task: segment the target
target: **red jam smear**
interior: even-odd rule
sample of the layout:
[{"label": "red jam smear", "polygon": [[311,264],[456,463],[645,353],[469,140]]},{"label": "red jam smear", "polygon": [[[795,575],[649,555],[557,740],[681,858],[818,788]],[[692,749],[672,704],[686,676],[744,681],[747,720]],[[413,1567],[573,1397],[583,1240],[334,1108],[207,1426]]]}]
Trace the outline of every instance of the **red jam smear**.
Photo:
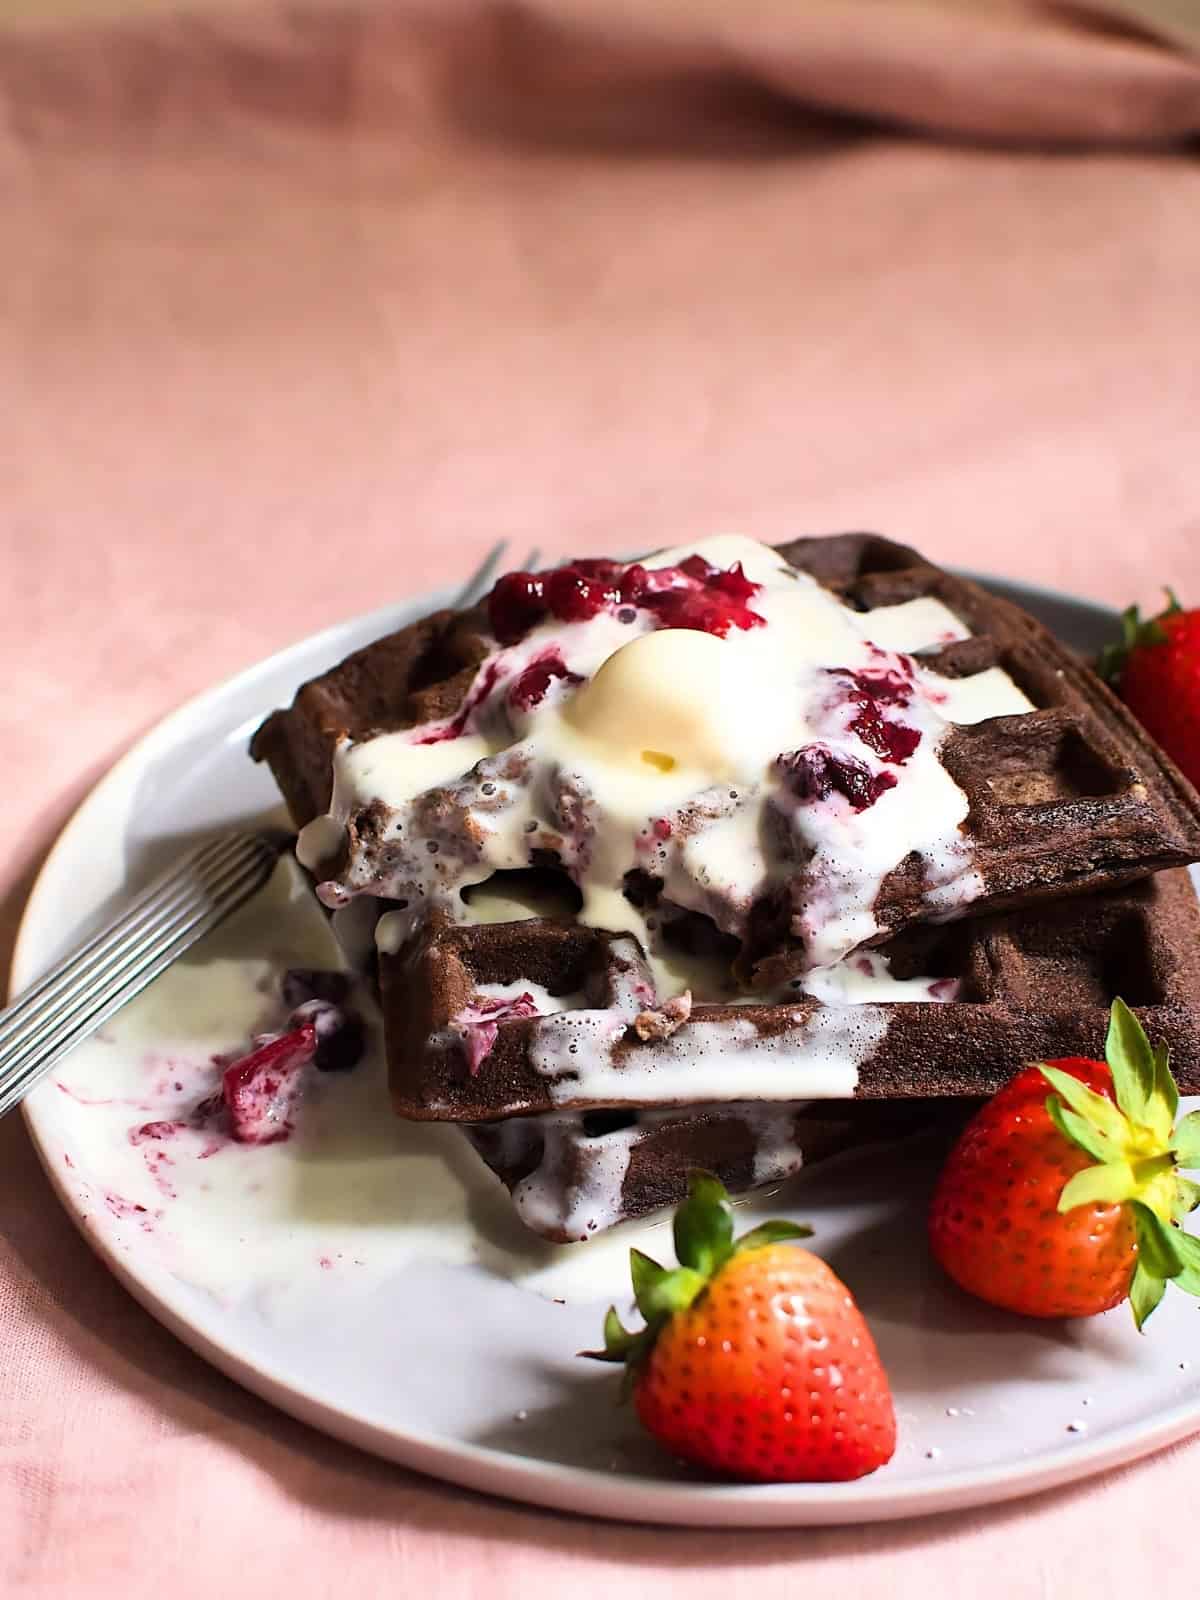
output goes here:
[{"label": "red jam smear", "polygon": [[690,629],[725,637],[733,626],[745,630],[763,625],[765,620],[748,605],[761,588],[746,577],[740,562],[728,569],[716,568],[700,555],[692,555],[673,568],[649,569],[637,563],[626,566],[607,559],[580,559],[548,572],[513,572],[499,579],[487,600],[491,628],[501,645],[513,645],[549,616],[563,622],[585,622],[605,612],[615,614],[625,607],[652,612],[661,627]]},{"label": "red jam smear", "polygon": [[791,793],[804,803],[822,802],[837,793],[842,795],[856,812],[861,812],[874,805],[881,795],[897,785],[896,775],[886,772],[875,774],[864,764],[853,759],[836,755],[822,745],[812,745],[778,758],[777,764]]},{"label": "red jam smear", "polygon": [[502,1022],[535,1017],[540,1014],[532,994],[523,992],[512,1000],[479,997],[456,1018],[456,1025],[460,1030],[470,1075],[475,1076],[493,1049]]},{"label": "red jam smear", "polygon": [[488,699],[501,674],[501,664],[493,659],[487,663],[456,715],[450,721],[438,725],[414,742],[421,745],[428,745],[459,738],[465,731],[474,712]]},{"label": "red jam smear", "polygon": [[841,681],[848,702],[856,711],[848,726],[875,754],[891,764],[902,765],[913,753],[921,741],[921,732],[886,715],[884,707],[905,708],[911,703],[913,688],[911,680],[901,670],[855,671],[831,668],[831,675]]},{"label": "red jam smear", "polygon": [[229,1114],[232,1137],[237,1143],[260,1145],[286,1140],[293,1130],[291,1115],[300,1092],[302,1070],[315,1056],[318,1041],[315,1027],[310,1023],[282,1035],[226,1067],[222,1076],[222,1095]]},{"label": "red jam smear", "polygon": [[542,702],[554,681],[561,681],[573,686],[584,682],[580,675],[570,671],[557,651],[552,650],[539,657],[522,672],[508,693],[509,704],[517,711],[530,711]]}]

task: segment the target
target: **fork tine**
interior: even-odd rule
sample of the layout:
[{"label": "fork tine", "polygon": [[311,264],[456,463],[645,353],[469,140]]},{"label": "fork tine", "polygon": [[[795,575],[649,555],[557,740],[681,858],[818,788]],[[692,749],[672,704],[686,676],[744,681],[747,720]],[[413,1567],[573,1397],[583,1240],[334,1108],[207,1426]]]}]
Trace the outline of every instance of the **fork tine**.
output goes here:
[{"label": "fork tine", "polygon": [[221,906],[188,923],[170,943],[157,947],[157,952],[131,973],[119,988],[105,991],[105,1000],[80,1015],[72,1027],[38,1043],[37,1037],[22,1042],[20,1048],[6,1054],[0,1073],[0,1118],[21,1101],[53,1066],[137,995],[201,937],[218,925],[234,906]]},{"label": "fork tine", "polygon": [[[200,867],[213,855],[218,855],[230,847],[229,835],[208,840],[181,858],[170,872],[151,882],[131,898],[120,915],[122,922],[149,906],[161,892],[176,880],[182,881],[188,872]],[[20,998],[23,1002],[30,1002],[61,979],[61,968],[64,963],[58,963],[42,977],[22,991]],[[105,927],[74,950],[67,959],[75,960],[83,957],[106,941],[112,930]]]},{"label": "fork tine", "polygon": [[137,965],[147,944],[159,937],[169,937],[177,924],[191,913],[203,912],[231,888],[260,872],[259,856],[241,851],[222,859],[208,877],[167,889],[162,899],[134,918],[119,920],[110,930],[111,938],[84,959],[72,958],[63,969],[60,981],[47,991],[15,1007],[16,1019],[11,1014],[0,1019],[0,1071],[12,1034],[37,1029],[55,1029],[68,1022],[84,1008],[91,988],[123,981],[124,974]]},{"label": "fork tine", "polygon": [[490,550],[480,565],[464,585],[455,600],[454,605],[456,609],[465,609],[481,596],[501,562],[508,547],[508,540],[500,540]]},{"label": "fork tine", "polygon": [[[465,609],[475,604],[487,590],[509,547],[508,541],[502,540],[495,545],[455,599],[454,604],[456,609]],[[526,555],[520,566],[520,571],[534,571],[538,569],[541,559],[540,547],[534,546]]]},{"label": "fork tine", "polygon": [[169,941],[144,950],[142,963],[134,968],[117,987],[104,989],[102,1001],[72,1013],[69,1026],[45,1037],[40,1029],[11,1049],[0,1052],[0,1117],[24,1098],[48,1070],[138,994],[180,956],[261,886],[260,878],[244,876],[229,887],[227,893],[235,898],[189,917]]},{"label": "fork tine", "polygon": [[[134,898],[114,922],[86,942],[18,997],[22,1018],[33,1018],[52,1008],[65,991],[85,980],[101,977],[120,953],[132,947],[138,938],[151,935],[167,914],[214,882],[230,865],[246,858],[249,849],[256,860],[262,850],[244,834],[219,837],[197,846]],[[16,1026],[15,1006],[0,1014],[0,1047]]]},{"label": "fork tine", "polygon": [[257,835],[239,834],[197,847],[148,887],[121,918],[74,953],[0,1015],[0,1116],[17,1104],[53,1064],[141,990],[171,962],[262,887],[279,857],[278,847]]}]

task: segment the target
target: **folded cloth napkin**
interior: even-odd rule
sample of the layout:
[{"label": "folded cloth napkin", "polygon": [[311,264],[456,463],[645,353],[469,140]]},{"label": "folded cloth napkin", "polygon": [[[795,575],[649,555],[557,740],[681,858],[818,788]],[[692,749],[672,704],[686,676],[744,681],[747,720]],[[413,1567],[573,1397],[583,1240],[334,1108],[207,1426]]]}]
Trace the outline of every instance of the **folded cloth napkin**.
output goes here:
[{"label": "folded cloth napkin", "polygon": [[495,95],[516,84],[527,112],[548,105],[593,115],[600,100],[641,127],[709,114],[714,86],[756,86],[809,107],[971,140],[1058,144],[1163,144],[1200,135],[1200,0],[706,0],[244,0],[235,8],[230,0],[8,0],[0,19],[0,98],[37,115],[39,94],[75,104],[98,93],[95,63],[99,52],[105,106],[125,87],[143,104],[170,98],[170,76],[149,82],[146,36],[157,34],[155,64],[163,72],[195,65],[260,83],[263,61],[303,71],[316,96],[390,72],[447,82],[446,65],[466,71],[468,94],[495,108]]}]

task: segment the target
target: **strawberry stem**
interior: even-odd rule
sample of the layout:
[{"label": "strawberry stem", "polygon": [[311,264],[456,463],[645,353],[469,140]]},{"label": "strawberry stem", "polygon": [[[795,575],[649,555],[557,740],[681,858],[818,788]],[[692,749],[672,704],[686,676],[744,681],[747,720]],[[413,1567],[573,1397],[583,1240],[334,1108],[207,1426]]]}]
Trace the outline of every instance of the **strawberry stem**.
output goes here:
[{"label": "strawberry stem", "polygon": [[1168,635],[1162,625],[1162,620],[1180,612],[1182,608],[1173,590],[1168,585],[1165,589],[1168,603],[1163,611],[1153,618],[1142,619],[1137,605],[1129,606],[1121,615],[1121,637],[1103,647],[1096,663],[1097,674],[1113,687],[1118,686],[1130,656],[1139,648],[1165,643]]},{"label": "strawberry stem", "polygon": [[1039,1068],[1054,1092],[1046,1102],[1046,1110],[1062,1136],[1092,1157],[1094,1164],[1075,1173],[1063,1188],[1057,1209],[1062,1213],[1086,1204],[1130,1206],[1138,1251],[1130,1288],[1131,1307],[1139,1332],[1160,1301],[1170,1280],[1189,1293],[1200,1296],[1200,1243],[1182,1231],[1181,1222],[1200,1202],[1200,1186],[1180,1174],[1179,1167],[1200,1168],[1200,1113],[1191,1113],[1176,1124],[1179,1096],[1164,1044],[1152,1049],[1140,1021],[1121,998],[1113,1001],[1105,1055],[1112,1077],[1115,1103],[1064,1071],[1044,1063]]},{"label": "strawberry stem", "polygon": [[697,1169],[688,1174],[688,1194],[675,1213],[673,1235],[679,1266],[667,1269],[638,1249],[630,1250],[630,1266],[635,1302],[646,1324],[635,1333],[624,1328],[614,1306],[609,1308],[604,1321],[604,1349],[578,1352],[582,1357],[611,1362],[623,1362],[626,1367],[626,1393],[637,1370],[649,1354],[659,1334],[673,1316],[687,1309],[734,1254],[776,1243],[811,1236],[811,1228],[784,1220],[766,1221],[735,1241],[733,1209],[725,1186],[713,1174]]}]

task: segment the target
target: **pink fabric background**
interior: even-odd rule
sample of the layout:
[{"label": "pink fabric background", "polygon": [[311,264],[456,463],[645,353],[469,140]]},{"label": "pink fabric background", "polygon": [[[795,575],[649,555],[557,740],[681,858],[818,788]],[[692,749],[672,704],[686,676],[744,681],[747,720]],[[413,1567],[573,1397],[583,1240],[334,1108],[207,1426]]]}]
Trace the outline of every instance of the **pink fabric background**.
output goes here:
[{"label": "pink fabric background", "polygon": [[[1199,171],[1186,154],[1079,154],[938,144],[806,116],[716,72],[678,76],[596,52],[553,94],[518,12],[436,26],[396,6],[386,26],[267,7],[235,25],[0,39],[3,293],[0,297],[0,659],[8,691],[0,701],[0,975],[35,867],[65,816],[112,758],[177,701],[325,622],[466,570],[498,535],[551,552],[614,549],[728,528],[762,537],[867,525],[917,542],[932,555],[1119,601],[1152,598],[1161,579],[1200,599]],[[613,1528],[491,1503],[373,1462],[287,1421],[206,1368],[125,1298],[56,1209],[17,1119],[0,1128],[0,1593],[68,1600],[78,1596],[344,1595],[613,1594],[658,1582],[702,1598],[840,1591],[905,1600],[930,1593],[1115,1597],[1150,1569],[1182,1571],[1200,1443],[1040,1501],[891,1528],[746,1536]]]}]

